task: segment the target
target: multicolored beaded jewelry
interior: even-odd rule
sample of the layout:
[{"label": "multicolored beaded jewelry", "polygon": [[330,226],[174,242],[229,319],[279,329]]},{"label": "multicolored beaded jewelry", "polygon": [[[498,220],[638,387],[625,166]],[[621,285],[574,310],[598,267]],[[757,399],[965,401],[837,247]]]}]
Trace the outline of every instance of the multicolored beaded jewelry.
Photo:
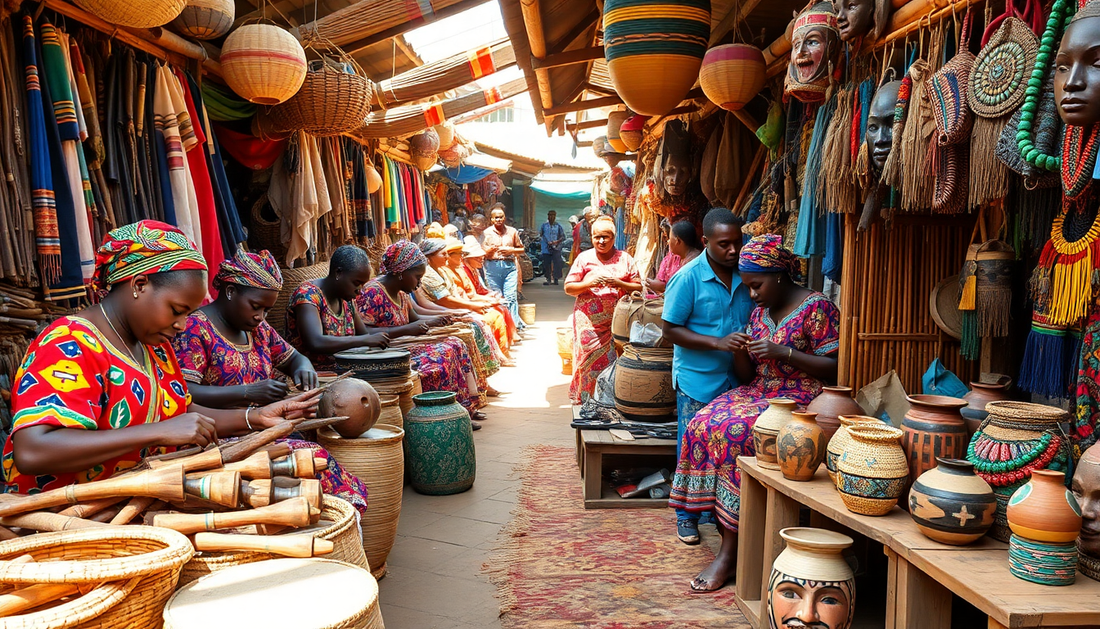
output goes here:
[{"label": "multicolored beaded jewelry", "polygon": [[1097,159],[1098,137],[1100,137],[1100,125],[1093,125],[1089,127],[1065,126],[1061,166],[1061,173],[1063,192],[1067,198],[1075,198],[1085,190],[1092,181],[1093,170]]},{"label": "multicolored beaded jewelry", "polygon": [[1014,442],[1005,442],[994,439],[984,434],[979,430],[974,435],[968,447],[967,459],[974,463],[975,472],[993,487],[1003,487],[1030,478],[1032,470],[1049,468],[1058,469],[1050,464],[1061,451],[1063,441],[1060,437],[1047,433],[1042,434],[1038,439]]},{"label": "multicolored beaded jewelry", "polygon": [[1076,2],[1072,0],[1055,0],[1042,37],[1025,96],[1016,138],[1021,157],[1027,162],[1038,168],[1050,171],[1060,171],[1062,158],[1055,155],[1042,154],[1035,146],[1032,133],[1033,125],[1038,126],[1035,116],[1038,109],[1044,79],[1050,63],[1056,54],[1058,41],[1076,10]]}]

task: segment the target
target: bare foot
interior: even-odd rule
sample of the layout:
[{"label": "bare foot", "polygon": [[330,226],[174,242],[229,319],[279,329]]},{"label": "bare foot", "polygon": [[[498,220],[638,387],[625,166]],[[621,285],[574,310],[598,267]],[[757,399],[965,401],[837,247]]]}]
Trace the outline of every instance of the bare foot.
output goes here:
[{"label": "bare foot", "polygon": [[697,576],[690,584],[692,590],[699,593],[716,591],[722,588],[731,577],[736,563],[736,557],[727,557],[719,554],[712,563]]}]

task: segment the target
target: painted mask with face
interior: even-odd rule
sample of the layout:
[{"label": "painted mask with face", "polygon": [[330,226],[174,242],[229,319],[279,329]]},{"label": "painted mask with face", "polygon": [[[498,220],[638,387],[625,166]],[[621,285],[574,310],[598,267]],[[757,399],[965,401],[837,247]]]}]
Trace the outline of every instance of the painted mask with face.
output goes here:
[{"label": "painted mask with face", "polygon": [[876,181],[881,174],[890,152],[892,144],[895,110],[902,81],[891,81],[881,86],[874,95],[868,115],[865,137],[871,162]]},{"label": "painted mask with face", "polygon": [[853,572],[840,553],[854,542],[846,535],[822,529],[796,527],[784,529],[779,533],[788,546],[775,560],[768,587],[766,615],[769,629],[811,628],[816,629],[849,629],[854,616],[855,598],[855,580]]},{"label": "painted mask with face", "polygon": [[662,187],[667,194],[673,196],[680,196],[686,192],[693,177],[693,162],[690,149],[691,141],[686,127],[682,121],[674,120],[667,123],[664,132],[659,153],[661,181]]},{"label": "painted mask with face", "polygon": [[831,2],[818,2],[807,9],[796,18],[792,32],[792,47],[791,58],[785,83],[785,94],[807,103],[823,102],[832,78],[830,73],[836,69],[840,50],[840,40],[836,14]]},{"label": "painted mask with face", "polygon": [[1093,0],[1080,9],[1064,32],[1054,64],[1054,76],[1055,98],[1061,118],[1067,125],[1084,127],[1100,123],[1100,0]]},{"label": "painted mask with face", "polygon": [[856,41],[868,35],[875,40],[879,39],[884,31],[890,16],[891,3],[887,0],[835,0],[834,5],[837,16],[837,24],[841,41]]},{"label": "painted mask with face", "polygon": [[1080,572],[1093,579],[1100,580],[1100,445],[1093,445],[1082,455],[1072,480],[1071,490],[1080,505],[1083,522],[1077,544],[1080,554],[1078,568]]}]

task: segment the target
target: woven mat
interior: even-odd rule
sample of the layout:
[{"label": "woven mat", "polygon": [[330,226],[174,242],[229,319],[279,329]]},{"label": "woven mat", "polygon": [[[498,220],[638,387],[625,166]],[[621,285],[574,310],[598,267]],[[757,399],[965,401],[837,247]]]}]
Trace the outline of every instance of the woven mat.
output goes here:
[{"label": "woven mat", "polygon": [[[569,627],[651,629],[746,629],[750,627],[735,606],[733,585],[711,595],[689,595],[689,581],[711,562],[714,555],[706,543],[691,548],[675,539],[675,513],[672,509],[584,510],[579,476],[573,449],[548,446],[527,447],[520,469],[523,479],[514,516],[485,569],[498,588],[504,628],[545,629]],[[713,527],[703,527],[708,537],[714,537]]]}]

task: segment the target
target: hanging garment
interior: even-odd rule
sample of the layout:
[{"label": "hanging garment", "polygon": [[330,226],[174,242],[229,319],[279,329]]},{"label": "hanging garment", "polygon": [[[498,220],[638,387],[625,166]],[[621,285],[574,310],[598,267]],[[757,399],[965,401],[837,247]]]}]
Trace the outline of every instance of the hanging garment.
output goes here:
[{"label": "hanging garment", "polygon": [[210,122],[210,115],[206,108],[201,90],[191,75],[187,73],[186,77],[188,90],[199,116],[198,124],[203,130],[206,138],[205,157],[208,169],[212,176],[213,194],[218,215],[219,229],[225,255],[230,256],[236,252],[239,244],[246,240],[237,209],[228,183],[228,179],[220,155],[220,148]]},{"label": "hanging garment", "polygon": [[[201,250],[209,268],[219,268],[226,255],[222,243],[210,174],[207,168],[206,151],[206,137],[199,122],[200,118],[191,97],[190,89],[185,88],[187,80],[179,70],[175,70],[174,76],[169,76],[168,80],[175,80],[178,84],[191,125],[192,132],[196,141],[186,153],[188,167],[196,197],[198,217],[202,239]],[[212,295],[214,291],[212,283],[216,273],[208,273],[208,279]]]},{"label": "hanging garment", "polygon": [[32,195],[31,200],[35,226],[36,248],[43,285],[56,287],[62,276],[62,261],[60,239],[47,137],[43,99],[37,67],[33,21],[26,14],[22,17],[23,35],[23,57],[25,73],[29,162]]},{"label": "hanging garment", "polygon": [[162,133],[167,160],[168,173],[172,202],[175,210],[176,226],[182,231],[202,250],[201,235],[199,224],[198,203],[186,158],[186,151],[197,143],[175,76],[167,68],[157,67],[154,107],[156,129]]}]

